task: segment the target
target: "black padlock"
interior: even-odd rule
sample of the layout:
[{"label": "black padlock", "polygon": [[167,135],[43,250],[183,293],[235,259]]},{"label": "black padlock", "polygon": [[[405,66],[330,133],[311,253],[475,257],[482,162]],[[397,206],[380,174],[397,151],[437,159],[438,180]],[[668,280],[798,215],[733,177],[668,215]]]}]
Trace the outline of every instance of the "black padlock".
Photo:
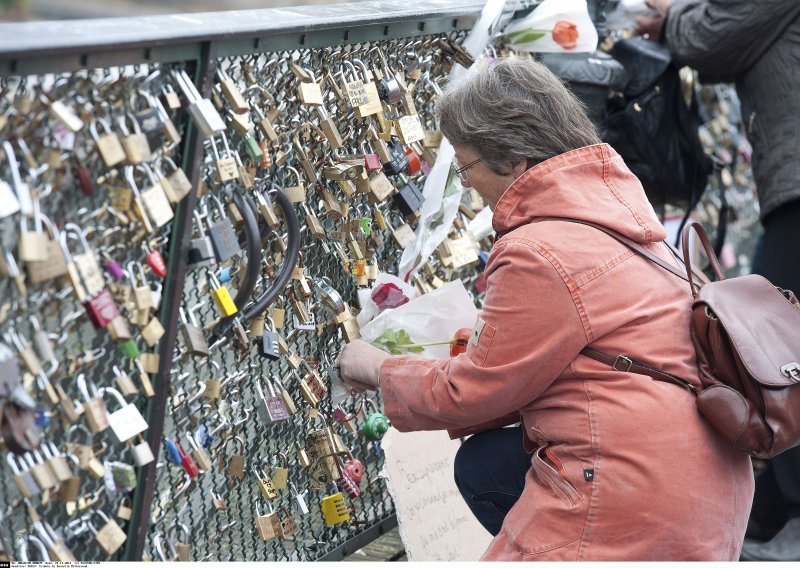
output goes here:
[{"label": "black padlock", "polygon": [[259,351],[260,355],[274,361],[281,358],[279,347],[279,337],[277,332],[265,330],[263,335],[260,339],[259,344]]},{"label": "black padlock", "polygon": [[395,176],[404,172],[407,167],[409,162],[402,145],[398,142],[391,142],[388,146],[389,153],[391,158],[390,161],[384,164],[383,169],[385,174]]},{"label": "black padlock", "polygon": [[206,234],[201,219],[195,210],[193,214],[200,236],[197,238],[191,239],[187,255],[187,266],[191,268],[206,266],[216,264],[217,260],[213,245],[211,239]]},{"label": "black padlock", "polygon": [[424,197],[421,191],[414,182],[409,180],[403,185],[393,197],[394,204],[401,212],[403,216],[408,216],[419,210],[424,201]]},{"label": "black padlock", "polygon": [[161,133],[164,127],[164,122],[152,97],[149,93],[142,91],[133,91],[130,96],[130,108],[143,133],[149,136]]},{"label": "black padlock", "polygon": [[213,194],[211,197],[217,205],[221,218],[209,226],[209,232],[211,240],[218,262],[223,262],[229,259],[236,254],[241,251],[238,239],[231,220],[227,216],[221,203]]}]

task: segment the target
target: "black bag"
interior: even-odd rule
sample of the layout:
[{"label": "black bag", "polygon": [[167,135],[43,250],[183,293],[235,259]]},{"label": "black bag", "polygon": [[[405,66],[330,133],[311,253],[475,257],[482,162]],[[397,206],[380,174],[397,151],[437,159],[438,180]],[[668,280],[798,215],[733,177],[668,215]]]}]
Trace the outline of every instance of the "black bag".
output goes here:
[{"label": "black bag", "polygon": [[639,37],[617,41],[612,54],[625,68],[628,78],[622,103],[612,103],[602,131],[603,140],[608,143],[620,154],[631,171],[639,178],[652,205],[659,210],[666,204],[678,206],[688,211],[694,208],[705,190],[712,163],[704,152],[698,136],[700,123],[696,98],[693,91],[689,107],[685,104],[678,70],[672,63],[669,49],[665,46]]}]

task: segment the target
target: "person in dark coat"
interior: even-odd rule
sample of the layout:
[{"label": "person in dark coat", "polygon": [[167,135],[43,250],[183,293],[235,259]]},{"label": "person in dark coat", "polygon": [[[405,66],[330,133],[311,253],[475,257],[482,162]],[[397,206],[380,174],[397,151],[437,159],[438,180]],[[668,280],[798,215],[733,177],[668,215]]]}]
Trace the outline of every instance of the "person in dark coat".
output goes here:
[{"label": "person in dark coat", "polygon": [[[753,269],[777,286],[800,293],[800,241],[797,230],[800,225],[800,3],[796,0],[646,0],[647,4],[659,13],[659,19],[640,21],[641,31],[666,42],[676,62],[699,70],[703,82],[734,81],[742,104],[742,116],[747,136],[753,147],[752,167],[758,193],[761,220],[764,230],[760,263]],[[800,561],[800,445],[772,459],[757,486],[753,512],[768,510],[772,516],[785,515],[788,520],[768,542],[745,539],[741,558],[749,560]],[[774,491],[776,487],[781,498],[778,503],[785,511],[775,508]]]}]

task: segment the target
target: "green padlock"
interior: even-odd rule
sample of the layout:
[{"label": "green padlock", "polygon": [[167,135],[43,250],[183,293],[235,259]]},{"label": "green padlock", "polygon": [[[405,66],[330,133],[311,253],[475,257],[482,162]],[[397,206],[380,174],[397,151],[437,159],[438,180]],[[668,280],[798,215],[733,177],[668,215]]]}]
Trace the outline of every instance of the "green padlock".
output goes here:
[{"label": "green padlock", "polygon": [[390,424],[386,416],[379,411],[373,400],[367,399],[367,404],[371,405],[375,411],[367,417],[366,421],[362,423],[360,431],[367,440],[374,441],[380,441],[389,428]]},{"label": "green padlock", "polygon": [[371,217],[362,217],[359,221],[359,226],[365,237],[369,237],[372,233],[371,222]]},{"label": "green padlock", "polygon": [[256,163],[260,163],[263,158],[263,152],[258,143],[255,137],[252,132],[248,132],[243,138],[246,146],[247,151],[251,159]]},{"label": "green padlock", "polygon": [[131,490],[137,487],[137,479],[136,472],[133,466],[123,462],[112,462],[110,465],[114,483],[119,489],[126,490]]},{"label": "green padlock", "polygon": [[127,357],[131,359],[135,359],[139,358],[141,354],[133,338],[118,344],[120,348]]}]

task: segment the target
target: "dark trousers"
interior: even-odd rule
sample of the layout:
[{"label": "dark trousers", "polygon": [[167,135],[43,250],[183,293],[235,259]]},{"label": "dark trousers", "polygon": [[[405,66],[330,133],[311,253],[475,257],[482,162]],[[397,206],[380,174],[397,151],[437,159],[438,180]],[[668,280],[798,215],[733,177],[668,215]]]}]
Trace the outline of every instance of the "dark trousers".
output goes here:
[{"label": "dark trousers", "polygon": [[525,476],[531,465],[530,455],[526,453],[523,447],[521,427],[512,427],[482,432],[467,439],[460,447],[456,455],[454,466],[455,481],[464,499],[478,520],[493,536],[498,534],[505,517],[522,493],[525,483]]},{"label": "dark trousers", "polygon": [[[754,263],[753,272],[762,275],[775,285],[792,291],[800,296],[800,200],[796,200],[781,207],[765,218],[763,223],[765,230],[758,257]],[[753,508],[753,516],[762,515],[766,517],[800,517],[800,445],[783,453],[770,460],[767,471],[762,473],[756,487]],[[776,492],[780,495],[780,500],[775,500]]]}]

